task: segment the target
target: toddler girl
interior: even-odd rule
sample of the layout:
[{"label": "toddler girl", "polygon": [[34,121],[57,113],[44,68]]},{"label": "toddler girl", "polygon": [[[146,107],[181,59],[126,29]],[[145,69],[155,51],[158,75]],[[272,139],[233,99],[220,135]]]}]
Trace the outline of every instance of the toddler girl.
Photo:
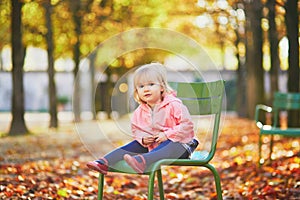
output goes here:
[{"label": "toddler girl", "polygon": [[88,162],[87,165],[90,169],[95,170],[103,174],[107,174],[108,166],[112,166],[119,161],[123,159],[138,173],[144,173],[148,166],[159,160],[168,158],[175,159],[188,158],[197,146],[198,142],[194,137],[193,123],[186,106],[182,104],[181,100],[176,97],[176,92],[171,89],[167,82],[166,71],[164,66],[159,63],[150,63],[142,66],[135,71],[133,80],[134,82],[134,98],[139,104],[138,108],[134,111],[131,121],[131,127],[134,139],[133,141],[125,145],[114,150],[98,160]]}]

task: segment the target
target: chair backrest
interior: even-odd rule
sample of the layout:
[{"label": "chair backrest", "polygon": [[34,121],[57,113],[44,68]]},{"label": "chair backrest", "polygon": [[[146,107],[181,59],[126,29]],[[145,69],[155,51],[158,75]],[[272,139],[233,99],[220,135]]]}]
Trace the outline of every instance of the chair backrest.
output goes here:
[{"label": "chair backrest", "polygon": [[275,92],[274,97],[273,103],[273,107],[274,117],[273,116],[274,121],[273,126],[276,127],[279,125],[278,121],[279,117],[279,113],[280,111],[295,110],[300,110],[300,93],[291,93]]},{"label": "chair backrest", "polygon": [[187,106],[189,110],[191,115],[214,115],[214,119],[213,132],[210,152],[209,153],[206,159],[210,160],[213,158],[216,148],[219,130],[220,119],[222,108],[222,101],[224,94],[224,81],[222,80],[211,82],[194,82],[190,83],[184,82],[171,82],[169,83],[172,88],[177,91],[177,97],[182,100],[183,103]]},{"label": "chair backrest", "polygon": [[282,110],[299,110],[300,108],[300,93],[288,93],[276,92],[274,95],[273,107]]}]

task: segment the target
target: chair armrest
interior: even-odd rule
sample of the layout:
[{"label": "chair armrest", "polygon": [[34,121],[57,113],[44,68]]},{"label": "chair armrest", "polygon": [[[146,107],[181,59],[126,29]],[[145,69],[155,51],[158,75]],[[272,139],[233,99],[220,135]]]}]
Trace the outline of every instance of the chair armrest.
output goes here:
[{"label": "chair armrest", "polygon": [[256,104],[255,114],[255,118],[256,124],[258,128],[261,128],[265,125],[260,121],[259,120],[259,116],[260,110],[270,113],[273,111],[273,108],[262,104],[258,104],[257,106]]}]

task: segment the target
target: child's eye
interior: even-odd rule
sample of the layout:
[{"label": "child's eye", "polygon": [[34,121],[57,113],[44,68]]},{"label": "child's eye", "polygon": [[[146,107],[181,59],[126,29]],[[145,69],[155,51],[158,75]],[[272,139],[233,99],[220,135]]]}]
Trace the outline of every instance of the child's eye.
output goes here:
[{"label": "child's eye", "polygon": [[143,89],[144,87],[144,85],[138,85],[139,90],[140,89]]},{"label": "child's eye", "polygon": [[154,83],[149,83],[149,86],[154,86],[156,84]]}]

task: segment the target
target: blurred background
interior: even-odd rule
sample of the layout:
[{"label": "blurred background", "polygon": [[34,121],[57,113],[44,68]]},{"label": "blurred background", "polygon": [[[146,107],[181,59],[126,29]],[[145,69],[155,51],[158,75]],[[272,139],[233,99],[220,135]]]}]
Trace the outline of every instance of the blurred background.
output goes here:
[{"label": "blurred background", "polygon": [[[130,81],[126,78],[136,66],[154,61],[159,61],[167,66],[171,80],[179,80],[178,73],[188,81],[204,81],[189,63],[172,52],[153,48],[138,49],[123,54],[108,62],[103,61],[115,51],[109,48],[102,51],[101,44],[118,34],[138,28],[155,28],[171,30],[182,34],[198,43],[206,54],[195,54],[194,51],[186,52],[191,57],[201,60],[201,73],[208,77],[215,76],[217,70],[222,79],[226,80],[227,110],[241,117],[254,119],[255,105],[259,103],[271,104],[273,93],[277,91],[299,92],[299,13],[300,5],[297,0],[261,0],[256,1],[242,0],[174,0],[170,1],[148,0],[5,0],[0,1],[0,116],[0,125],[9,127],[5,128],[10,135],[24,134],[29,131],[26,125],[28,114],[42,113],[50,127],[58,128],[60,120],[76,121],[120,117],[128,112],[117,106],[131,101],[127,93],[130,88]],[[112,48],[123,49],[122,40]],[[298,113],[293,118],[294,124],[300,122]],[[119,112],[113,112],[114,104]],[[183,49],[189,44],[181,43]]]}]

